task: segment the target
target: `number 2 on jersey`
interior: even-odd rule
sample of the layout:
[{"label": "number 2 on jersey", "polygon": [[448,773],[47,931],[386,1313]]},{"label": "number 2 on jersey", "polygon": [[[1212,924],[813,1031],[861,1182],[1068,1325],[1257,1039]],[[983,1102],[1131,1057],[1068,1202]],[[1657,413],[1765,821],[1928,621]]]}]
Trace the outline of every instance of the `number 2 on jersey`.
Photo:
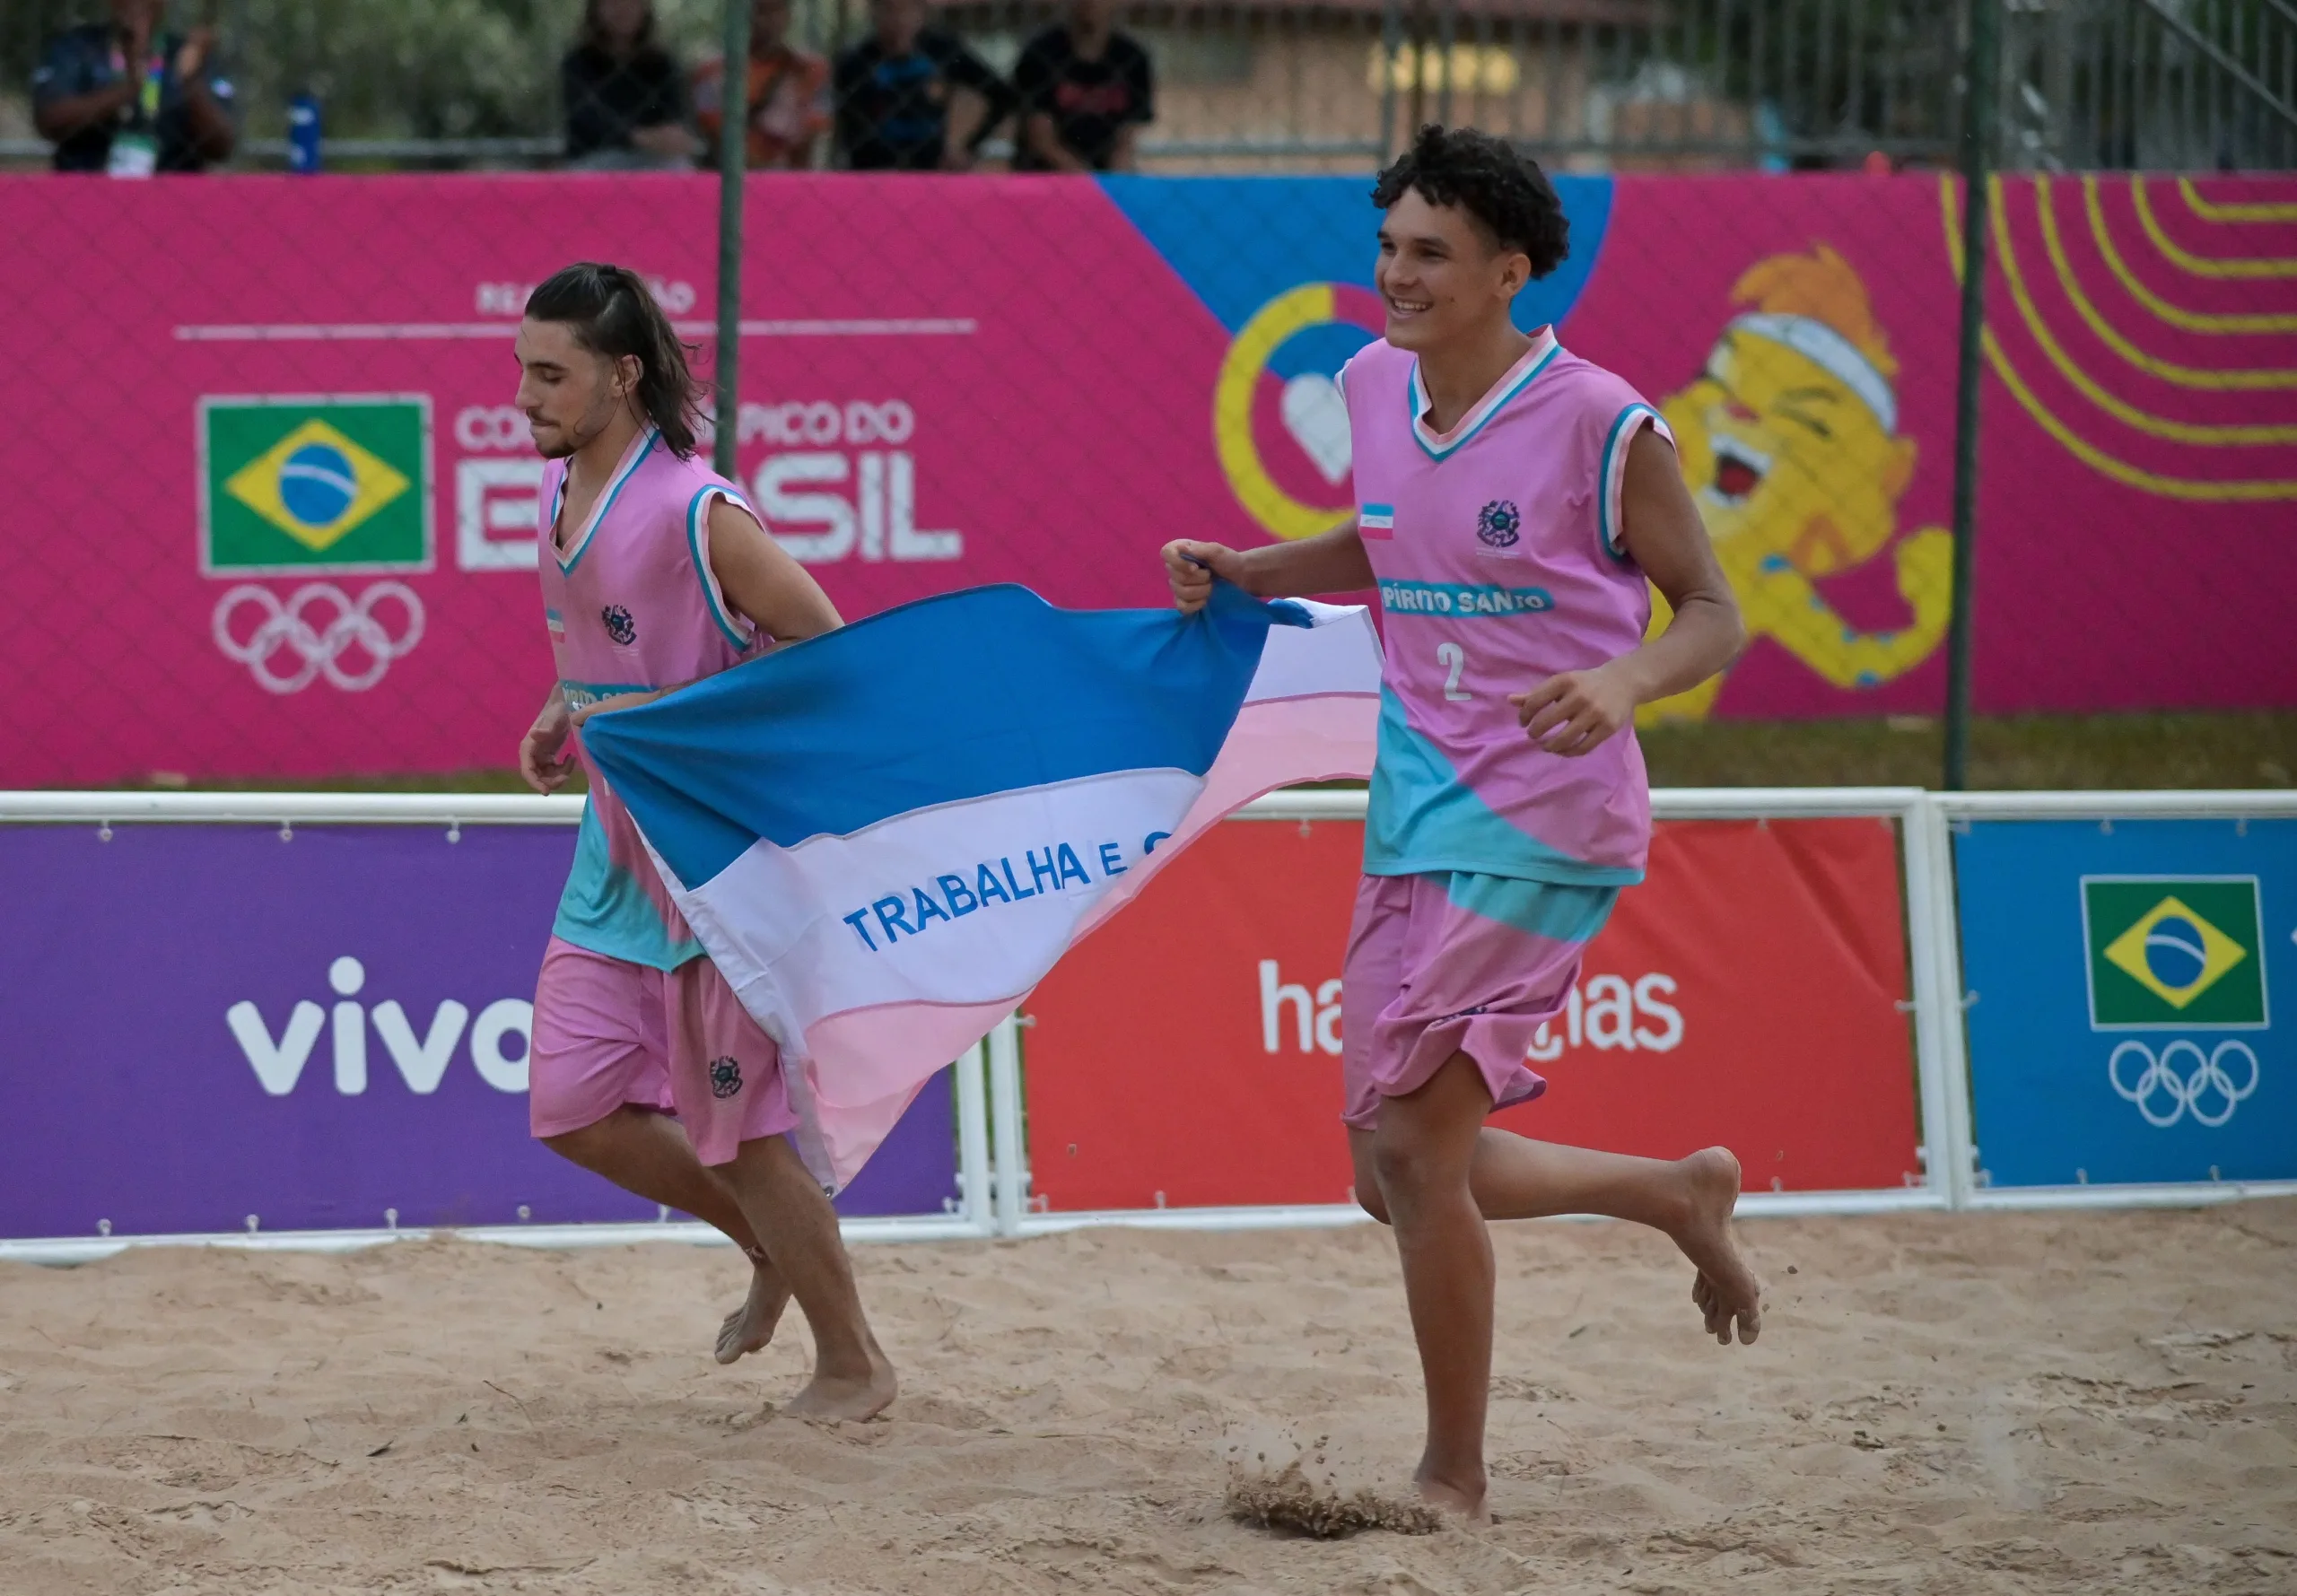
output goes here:
[{"label": "number 2 on jersey", "polygon": [[1458,643],[1447,641],[1438,644],[1436,651],[1438,661],[1447,667],[1444,695],[1446,701],[1465,702],[1472,698],[1472,694],[1459,689],[1466,661],[1464,650]]}]

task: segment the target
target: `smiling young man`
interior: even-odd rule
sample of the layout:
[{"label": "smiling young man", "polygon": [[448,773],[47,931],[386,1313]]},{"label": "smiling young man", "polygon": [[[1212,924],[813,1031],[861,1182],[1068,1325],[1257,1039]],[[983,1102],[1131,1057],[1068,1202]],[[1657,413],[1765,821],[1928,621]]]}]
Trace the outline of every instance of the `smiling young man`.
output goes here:
[{"label": "smiling young man", "polygon": [[[1630,722],[1637,704],[1685,690],[1729,664],[1743,637],[1736,606],[1679,474],[1665,424],[1624,380],[1559,348],[1551,327],[1519,331],[1510,313],[1516,292],[1566,258],[1568,223],[1538,166],[1483,134],[1429,126],[1377,182],[1385,337],[1358,353],[1341,375],[1352,432],[1357,523],[1315,537],[1244,551],[1182,539],[1163,551],[1177,606],[1200,608],[1218,576],[1264,597],[1380,589],[1385,650],[1383,707],[1361,881],[1343,973],[1345,1108],[1359,1202],[1394,1230],[1427,1389],[1428,1431],[1416,1479],[1431,1503],[1481,1520],[1495,1274],[1486,1220],[1585,1212],[1644,1222],[1672,1236],[1696,1269],[1692,1296],[1718,1342],[1755,1339],[1760,1291],[1730,1236],[1740,1167],[1722,1147],[1668,1163],[1540,1142],[1485,1126],[1489,1113],[1545,1089],[1524,1063],[1536,1027],[1560,1010],[1620,888],[1641,879],[1650,829],[1646,776]],[[1673,624],[1647,644],[1648,580],[1673,606]]]},{"label": "smiling young man", "polygon": [[[642,1196],[703,1218],[741,1245],[754,1265],[748,1298],[721,1329],[716,1356],[727,1363],[765,1344],[792,1295],[807,1316],[817,1346],[814,1378],[783,1411],[811,1418],[866,1419],[893,1400],[896,1380],[867,1324],[832,1206],[784,1135],[797,1125],[774,1043],[748,1015],[671,903],[629,813],[594,770],[575,856],[538,980],[529,1063],[532,1132],[555,1152]],[[520,769],[537,792],[563,784],[588,716],[633,706],[734,665],[773,644],[793,642],[837,628],[841,620],[820,587],[769,536],[736,487],[694,458],[696,389],[676,333],[642,280],[626,268],[586,263],[564,268],[532,292],[518,335],[519,403],[546,466],[541,492],[541,590],[559,679],[520,746]]]}]

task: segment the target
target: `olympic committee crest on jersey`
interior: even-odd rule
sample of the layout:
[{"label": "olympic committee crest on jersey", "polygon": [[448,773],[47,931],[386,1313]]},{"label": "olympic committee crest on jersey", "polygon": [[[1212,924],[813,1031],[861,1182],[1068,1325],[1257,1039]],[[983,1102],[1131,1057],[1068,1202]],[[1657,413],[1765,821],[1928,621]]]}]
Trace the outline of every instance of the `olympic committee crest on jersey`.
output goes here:
[{"label": "olympic committee crest on jersey", "polygon": [[202,572],[212,576],[337,574],[429,571],[433,562],[430,399],[426,395],[201,397],[198,408],[199,489]]}]

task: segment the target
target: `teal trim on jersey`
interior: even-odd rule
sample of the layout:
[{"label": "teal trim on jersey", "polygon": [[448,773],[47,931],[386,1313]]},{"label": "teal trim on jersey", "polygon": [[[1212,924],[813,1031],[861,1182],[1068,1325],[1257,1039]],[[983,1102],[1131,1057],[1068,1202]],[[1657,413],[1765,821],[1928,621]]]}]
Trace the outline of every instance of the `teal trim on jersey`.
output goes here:
[{"label": "teal trim on jersey", "polygon": [[737,651],[747,650],[751,641],[736,627],[713,583],[702,540],[703,505],[713,496],[723,497],[755,516],[755,510],[723,485],[712,483],[702,487],[690,501],[687,515],[687,536],[696,580],[703,590],[706,604],[721,634]]},{"label": "teal trim on jersey", "polygon": [[571,576],[583,557],[628,481],[649,458],[659,440],[659,430],[649,427],[644,444],[610,484],[601,504],[595,510],[571,559],[558,554],[556,531],[559,510],[563,508],[566,477],[563,473],[551,517],[553,553],[558,559],[563,574]]},{"label": "teal trim on jersey", "polygon": [[1533,935],[1564,943],[1588,943],[1603,929],[1618,900],[1620,886],[1576,884],[1453,871],[1445,881],[1446,898],[1456,907]]},{"label": "teal trim on jersey", "polygon": [[1439,449],[1430,446],[1423,433],[1420,420],[1428,405],[1421,382],[1419,363],[1415,356],[1406,388],[1411,412],[1408,419],[1415,442],[1430,459],[1439,461],[1449,458],[1480,432],[1512,400],[1531,385],[1561,351],[1560,343],[1551,342],[1547,353],[1495,400],[1467,432]]},{"label": "teal trim on jersey", "polygon": [[627,870],[614,864],[593,805],[586,801],[573,862],[555,920],[553,935],[576,946],[623,961],[668,972],[703,955],[703,946],[696,940],[674,941],[642,885]]},{"label": "teal trim on jersey", "polygon": [[1371,780],[1363,869],[1369,876],[1398,876],[1456,872],[1588,886],[1625,886],[1642,880],[1639,869],[1592,864],[1574,858],[1519,829],[1495,812],[1463,781],[1441,750],[1410,725],[1394,690],[1384,685],[1375,770]]},{"label": "teal trim on jersey", "polygon": [[1644,423],[1662,420],[1652,407],[1640,402],[1628,406],[1615,421],[1605,441],[1599,470],[1598,509],[1599,542],[1605,552],[1620,563],[1629,563],[1629,557],[1618,543],[1620,529],[1611,524],[1611,470],[1613,457],[1624,440],[1630,442]]}]

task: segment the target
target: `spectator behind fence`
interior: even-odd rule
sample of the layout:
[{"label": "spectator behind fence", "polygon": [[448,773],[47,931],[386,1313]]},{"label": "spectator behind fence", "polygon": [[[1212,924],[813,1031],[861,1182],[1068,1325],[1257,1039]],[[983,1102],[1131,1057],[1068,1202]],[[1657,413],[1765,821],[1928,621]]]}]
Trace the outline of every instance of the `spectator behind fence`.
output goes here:
[{"label": "spectator behind fence", "polygon": [[594,170],[683,165],[699,153],[699,143],[686,126],[683,75],[672,55],[656,41],[657,24],[651,0],[587,0],[576,44],[562,60],[561,74],[566,117],[566,153],[569,164]]},{"label": "spectator behind fence", "polygon": [[955,33],[925,23],[925,0],[871,0],[872,35],[838,57],[834,77],[837,143],[847,165],[855,170],[962,170],[971,168],[981,141],[1013,109],[1012,89]]},{"label": "spectator behind fence", "polygon": [[1153,119],[1153,81],[1149,57],[1132,37],[1114,28],[1115,0],[1070,0],[1066,21],[1042,31],[1026,45],[1014,71],[1014,84],[1022,118],[1014,162],[1016,170],[1131,170],[1137,166],[1135,145],[1139,127]]},{"label": "spectator behind fence", "polygon": [[[790,21],[790,0],[756,0],[753,6],[747,94],[747,165],[753,169],[802,168],[810,165],[813,148],[830,122],[827,62],[788,44],[786,37]],[[713,147],[720,137],[723,115],[724,61],[718,57],[703,63],[694,73],[693,100],[697,125]]]},{"label": "spectator behind fence", "polygon": [[215,68],[213,31],[201,27],[181,35],[161,30],[161,0],[111,0],[112,20],[70,28],[49,41],[32,78],[35,127],[54,144],[54,170],[139,177],[159,172],[197,172],[230,156],[236,138],[231,116],[231,87]]}]

